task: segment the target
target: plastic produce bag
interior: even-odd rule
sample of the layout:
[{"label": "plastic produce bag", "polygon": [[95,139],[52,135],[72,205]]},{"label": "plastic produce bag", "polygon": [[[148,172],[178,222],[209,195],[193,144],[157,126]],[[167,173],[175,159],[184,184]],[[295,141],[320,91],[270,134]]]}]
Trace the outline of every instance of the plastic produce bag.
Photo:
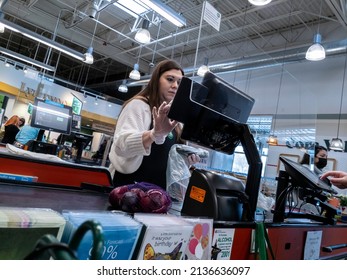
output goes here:
[{"label": "plastic produce bag", "polygon": [[206,150],[199,148],[192,147],[187,145],[180,144],[176,144],[171,147],[169,154],[167,169],[166,173],[167,183],[167,192],[174,202],[183,203],[184,198],[191,174],[189,169],[188,156],[193,153],[197,154],[201,158],[206,158],[210,154]]},{"label": "plastic produce bag", "polygon": [[167,192],[157,185],[146,182],[141,182],[133,184],[118,187],[112,190],[109,195],[109,201],[112,207],[115,209],[130,213],[140,212],[151,213],[167,213],[167,211],[171,205],[171,200]]}]

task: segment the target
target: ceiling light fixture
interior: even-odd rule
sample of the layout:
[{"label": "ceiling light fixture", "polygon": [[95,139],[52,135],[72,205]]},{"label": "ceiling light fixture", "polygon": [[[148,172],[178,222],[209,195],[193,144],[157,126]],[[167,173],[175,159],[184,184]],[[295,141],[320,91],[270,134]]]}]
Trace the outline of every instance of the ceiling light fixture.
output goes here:
[{"label": "ceiling light fixture", "polygon": [[15,24],[0,17],[0,23],[1,23],[7,28],[15,32],[20,33],[24,36],[43,44],[57,50],[70,56],[78,60],[83,61],[85,59],[84,55],[76,51],[58,43],[47,38],[34,32]]},{"label": "ceiling light fixture", "polygon": [[141,76],[139,70],[139,64],[137,63],[135,64],[134,65],[134,69],[130,72],[129,77],[130,78],[134,80],[140,80]]},{"label": "ceiling light fixture", "polygon": [[91,1],[88,5],[85,13],[91,18],[95,18],[96,15],[98,11],[99,7],[100,1],[92,0],[94,1]]},{"label": "ceiling light fixture", "polygon": [[332,139],[330,143],[330,149],[336,151],[343,151],[344,149],[343,141],[339,138],[339,130],[341,118],[342,109],[342,105],[343,97],[344,87],[346,76],[347,57],[347,53],[346,51],[345,58],[344,68],[343,77],[342,86],[340,102],[340,107],[338,123],[337,132],[337,137]]},{"label": "ceiling light fixture", "polygon": [[142,24],[142,28],[139,29],[135,35],[135,40],[139,42],[139,43],[146,44],[150,42],[151,38],[151,37],[150,33],[148,29],[149,29],[150,21],[146,19],[144,19]]},{"label": "ceiling light fixture", "polygon": [[93,47],[89,47],[86,53],[84,53],[84,59],[85,57],[84,62],[87,64],[93,64],[94,60],[93,53]]},{"label": "ceiling light fixture", "polygon": [[197,75],[201,77],[204,77],[205,73],[209,71],[208,62],[209,60],[206,56],[204,59],[204,64],[200,66],[197,72]]},{"label": "ceiling light fixture", "polygon": [[[90,47],[88,48],[86,53],[84,53],[84,62],[87,64],[92,64],[94,63],[93,50],[93,40],[94,42],[95,33],[97,28],[97,24],[99,19],[99,15],[100,15],[99,13],[95,24],[94,29],[92,36],[91,42],[90,43]],[[95,1],[92,2],[96,5],[97,5]],[[94,18],[95,14],[94,16],[91,18]]]},{"label": "ceiling light fixture", "polygon": [[8,56],[10,56],[16,59],[26,62],[30,64],[41,68],[49,71],[53,72],[57,69],[56,68],[47,64],[45,64],[41,62],[22,55],[4,48],[0,47],[0,52]]},{"label": "ceiling light fixture", "polygon": [[134,64],[134,67],[132,71],[130,72],[129,77],[130,78],[134,80],[139,80],[141,79],[141,75],[139,71],[139,65],[140,57],[142,49],[142,45],[139,50],[137,61],[138,62]]},{"label": "ceiling light fixture", "polygon": [[[5,31],[5,25],[1,23],[0,24],[0,33],[4,33]],[[0,18],[3,19],[4,18],[4,14],[0,11]]]},{"label": "ceiling light fixture", "polygon": [[310,61],[319,61],[325,59],[326,55],[324,47],[321,44],[321,40],[322,38],[320,32],[319,34],[320,20],[320,16],[321,16],[323,0],[321,0],[320,5],[320,10],[318,22],[318,28],[317,32],[314,36],[313,43],[307,50],[305,58]]},{"label": "ceiling light fixture", "polygon": [[268,145],[273,146],[277,146],[278,144],[278,139],[276,135],[270,135],[267,141]]},{"label": "ceiling light fixture", "polygon": [[125,78],[122,82],[122,84],[118,87],[118,91],[123,93],[127,93],[128,92],[128,88],[126,84],[127,82],[127,81]]},{"label": "ceiling light fixture", "polygon": [[268,4],[273,0],[248,0],[248,2],[256,6],[263,6]]},{"label": "ceiling light fixture", "polygon": [[[147,11],[153,10],[163,18],[169,21],[178,27],[182,27],[186,25],[186,19],[180,14],[168,6],[157,0],[137,0],[136,2],[142,6],[144,5],[148,7]],[[135,1],[126,0],[126,5],[130,10],[130,3]],[[138,10],[133,9],[132,12],[138,15],[140,15],[140,13],[136,11]],[[117,1],[120,2],[122,1]]]},{"label": "ceiling light fixture", "polygon": [[326,56],[324,47],[321,44],[321,36],[318,32],[314,37],[314,44],[310,46],[306,53],[305,59],[312,61],[319,61],[325,59]]}]

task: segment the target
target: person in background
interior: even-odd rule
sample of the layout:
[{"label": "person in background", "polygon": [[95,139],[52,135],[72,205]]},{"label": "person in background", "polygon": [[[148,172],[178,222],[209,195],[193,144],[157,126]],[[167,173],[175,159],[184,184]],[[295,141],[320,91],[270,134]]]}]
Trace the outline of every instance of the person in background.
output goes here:
[{"label": "person in background", "polygon": [[[23,126],[17,134],[16,136],[14,145],[20,148],[23,148],[24,145],[28,145],[29,140],[30,141],[37,140],[40,130],[39,128],[32,127],[32,126],[28,124],[24,126]],[[43,138],[42,140],[44,142],[45,142]]]},{"label": "person in background", "polygon": [[[328,152],[326,148],[322,146],[317,145],[315,146],[314,159],[314,172],[319,175],[323,173],[325,168],[327,164]],[[310,158],[309,154],[305,153],[300,163],[303,165],[309,166],[310,164]]]},{"label": "person in background", "polygon": [[10,119],[7,120],[4,126],[5,126],[5,130],[4,135],[1,141],[6,144],[13,144],[16,136],[19,131],[19,125],[20,119],[17,115],[13,115]]},{"label": "person in background", "polygon": [[[130,184],[137,182],[147,182],[155,184],[166,190],[166,171],[169,152],[172,145],[180,142],[181,126],[177,121],[171,120],[167,117],[170,107],[170,102],[174,97],[185,71],[174,60],[164,60],[156,66],[146,87],[124,104],[118,119],[114,135],[114,140],[109,153],[110,165],[109,169],[113,177],[114,187]],[[193,164],[201,160],[197,155],[193,154],[187,157],[189,164]]]},{"label": "person in background", "polygon": [[26,121],[24,117],[20,117],[19,126],[20,129],[25,125]]}]

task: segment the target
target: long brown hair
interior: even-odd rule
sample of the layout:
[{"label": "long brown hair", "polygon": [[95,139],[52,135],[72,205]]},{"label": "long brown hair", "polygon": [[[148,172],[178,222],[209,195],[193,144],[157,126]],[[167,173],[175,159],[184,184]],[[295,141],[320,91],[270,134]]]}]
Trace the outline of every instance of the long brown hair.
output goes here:
[{"label": "long brown hair", "polygon": [[[159,90],[159,86],[160,78],[163,74],[163,73],[173,69],[180,70],[184,77],[184,71],[181,67],[176,61],[172,60],[163,60],[156,66],[151,76],[151,78],[147,85],[140,92],[124,103],[122,108],[124,108],[131,100],[136,99],[140,99],[149,104],[151,112],[154,106],[158,108],[161,104],[161,99]],[[175,128],[177,142],[178,141],[184,143],[180,137],[182,131],[182,127],[178,124]]]},{"label": "long brown hair", "polygon": [[19,120],[20,120],[18,116],[17,115],[13,115],[11,118],[6,121],[5,126],[11,125],[13,124],[17,126],[18,128],[19,124]]},{"label": "long brown hair", "polygon": [[150,107],[151,111],[155,105],[157,108],[160,106],[161,102],[159,90],[159,84],[160,78],[164,72],[168,71],[173,69],[180,70],[183,76],[184,76],[184,71],[181,67],[176,61],[172,60],[164,60],[159,63],[155,68],[151,76],[151,78],[147,85],[137,94],[123,104],[123,108],[127,104],[133,99],[146,99]]}]

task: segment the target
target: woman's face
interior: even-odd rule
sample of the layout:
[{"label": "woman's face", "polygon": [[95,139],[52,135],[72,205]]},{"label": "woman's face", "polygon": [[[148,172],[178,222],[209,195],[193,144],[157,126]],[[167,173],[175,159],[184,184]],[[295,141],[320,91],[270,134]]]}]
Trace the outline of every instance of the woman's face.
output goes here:
[{"label": "woman's face", "polygon": [[162,101],[165,101],[169,103],[174,97],[177,91],[179,85],[182,79],[182,73],[181,71],[176,69],[172,69],[172,70],[167,71],[162,74],[159,80],[159,91]]},{"label": "woman's face", "polygon": [[328,155],[327,151],[323,150],[320,150],[317,154],[315,158],[315,162],[318,162],[319,160],[319,158],[325,158],[325,160],[328,156]]}]

